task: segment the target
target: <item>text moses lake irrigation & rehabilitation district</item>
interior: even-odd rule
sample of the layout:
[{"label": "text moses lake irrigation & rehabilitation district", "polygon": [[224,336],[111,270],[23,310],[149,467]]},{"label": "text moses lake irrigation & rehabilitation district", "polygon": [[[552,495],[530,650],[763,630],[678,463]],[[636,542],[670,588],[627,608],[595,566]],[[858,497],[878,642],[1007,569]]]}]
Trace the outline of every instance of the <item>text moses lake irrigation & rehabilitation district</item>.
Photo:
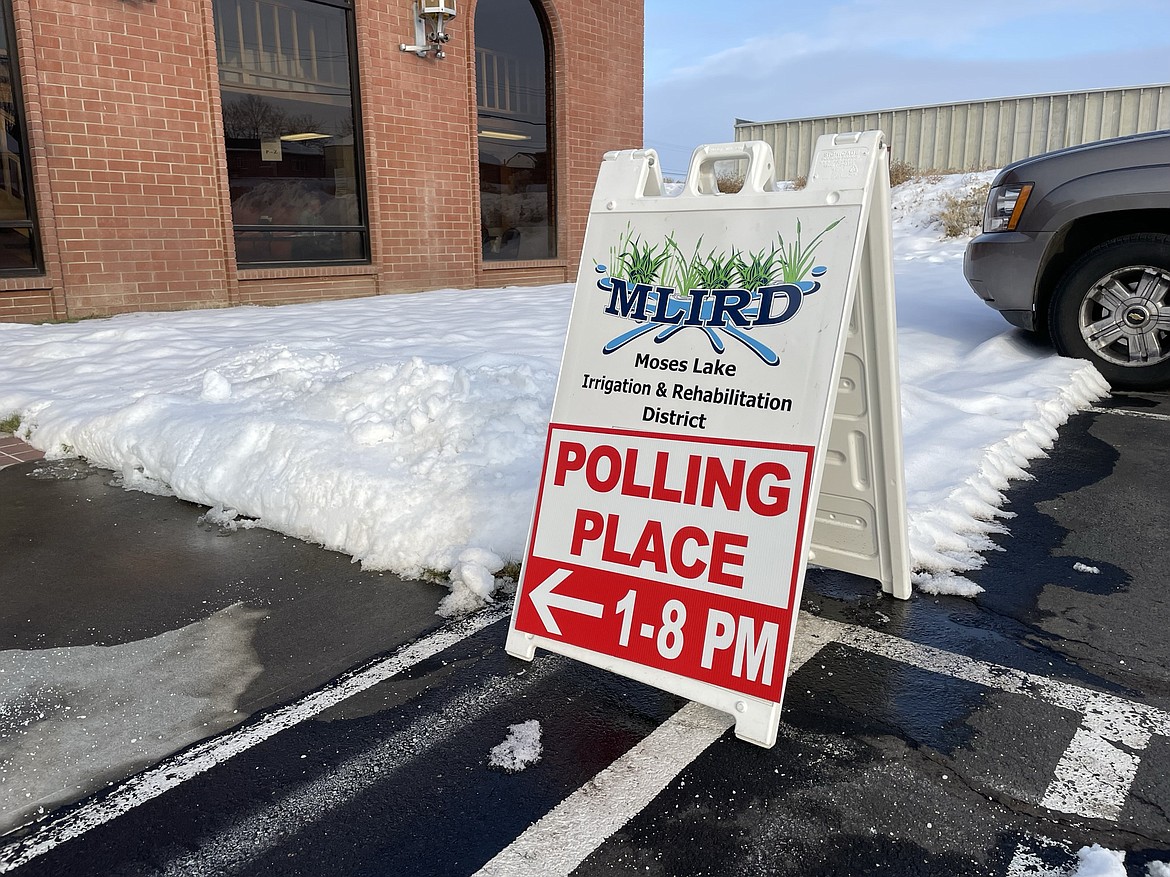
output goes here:
[{"label": "text moses lake irrigation & rehabilitation district", "polygon": [[[765,391],[751,392],[738,388],[710,388],[695,384],[656,382],[641,381],[630,377],[620,379],[584,374],[581,388],[606,394],[624,394],[746,408],[788,412],[792,410],[792,399],[775,396]],[[706,374],[735,377],[736,364],[706,361],[696,358],[691,363],[684,360],[654,357],[644,353],[637,353],[635,360],[635,367]],[[643,421],[701,429],[706,429],[706,414],[694,414],[688,410],[682,412],[645,405],[642,416]]]}]

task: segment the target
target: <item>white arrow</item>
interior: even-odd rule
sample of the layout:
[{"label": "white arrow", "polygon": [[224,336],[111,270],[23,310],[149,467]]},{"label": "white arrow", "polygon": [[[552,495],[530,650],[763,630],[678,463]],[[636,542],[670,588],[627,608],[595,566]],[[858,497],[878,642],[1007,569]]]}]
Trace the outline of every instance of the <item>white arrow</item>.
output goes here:
[{"label": "white arrow", "polygon": [[552,607],[598,618],[602,617],[604,609],[603,604],[561,594],[554,593],[555,588],[571,576],[573,570],[561,569],[557,570],[529,592],[529,596],[537,612],[547,631],[555,635],[561,635],[561,631],[552,613]]}]

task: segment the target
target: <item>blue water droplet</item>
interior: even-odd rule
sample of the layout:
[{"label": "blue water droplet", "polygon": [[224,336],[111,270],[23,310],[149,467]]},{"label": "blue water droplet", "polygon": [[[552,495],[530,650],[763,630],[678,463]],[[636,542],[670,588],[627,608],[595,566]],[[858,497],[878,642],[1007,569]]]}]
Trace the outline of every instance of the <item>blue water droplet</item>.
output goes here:
[{"label": "blue water droplet", "polygon": [[828,270],[826,266],[814,266],[810,272],[812,276],[817,277],[823,276]]},{"label": "blue water droplet", "polygon": [[595,271],[600,274],[604,274],[607,270],[607,266],[598,263],[595,267]]}]

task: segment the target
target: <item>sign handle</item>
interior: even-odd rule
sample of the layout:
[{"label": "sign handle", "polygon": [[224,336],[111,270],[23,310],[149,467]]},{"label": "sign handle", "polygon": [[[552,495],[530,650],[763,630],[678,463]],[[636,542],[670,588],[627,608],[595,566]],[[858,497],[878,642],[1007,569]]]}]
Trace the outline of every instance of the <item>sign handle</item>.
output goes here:
[{"label": "sign handle", "polygon": [[[637,199],[663,196],[664,188],[660,162],[656,151],[652,149],[638,149],[605,152],[599,175],[599,184],[595,189],[591,210],[597,211],[615,203],[611,200],[614,194]],[[601,197],[598,193],[604,193],[606,197]]]},{"label": "sign handle", "polygon": [[743,186],[739,193],[756,194],[772,191],[774,186],[774,161],[771,147],[764,141],[746,141],[738,143],[714,144],[699,147],[693,153],[682,195],[694,196],[719,194],[715,169],[716,161],[748,161]]}]

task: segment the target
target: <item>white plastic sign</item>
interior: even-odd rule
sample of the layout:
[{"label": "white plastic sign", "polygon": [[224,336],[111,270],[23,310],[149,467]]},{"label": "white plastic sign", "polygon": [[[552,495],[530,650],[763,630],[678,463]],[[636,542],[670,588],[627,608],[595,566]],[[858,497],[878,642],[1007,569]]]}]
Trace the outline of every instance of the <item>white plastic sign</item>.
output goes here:
[{"label": "white plastic sign", "polygon": [[[761,141],[696,149],[682,194],[665,196],[654,151],[607,153],[595,189],[530,536],[507,642],[509,653],[530,660],[538,646],[588,662],[733,713],[738,736],[769,747],[775,739],[787,663],[810,549],[825,553],[824,563],[872,576],[900,597],[909,593],[893,328],[886,159],[879,132],[822,138],[805,191],[774,192],[772,153]],[[739,194],[716,195],[715,162],[746,161],[746,182]],[[827,457],[838,485],[816,513]],[[835,413],[839,385],[851,401]]]}]

